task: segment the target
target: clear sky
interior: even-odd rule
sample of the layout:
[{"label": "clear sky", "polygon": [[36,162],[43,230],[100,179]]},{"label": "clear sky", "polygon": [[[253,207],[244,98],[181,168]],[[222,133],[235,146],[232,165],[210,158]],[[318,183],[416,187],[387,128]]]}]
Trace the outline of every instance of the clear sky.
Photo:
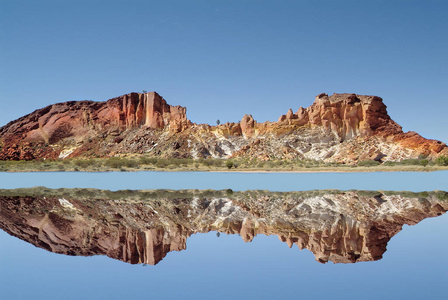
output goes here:
[{"label": "clear sky", "polygon": [[383,1],[265,1],[261,0],[145,1],[94,1],[0,0],[0,125],[47,105],[70,100],[104,100],[131,92],[158,91],[170,104],[186,106],[188,116],[193,122],[214,124],[218,118],[222,122],[239,120],[248,112],[258,121],[275,120],[290,108],[294,110],[311,105],[318,93],[351,93],[377,95],[383,98],[390,114],[405,130],[417,131],[425,137],[448,141],[448,98],[446,89],[448,82],[448,1],[409,0]]}]

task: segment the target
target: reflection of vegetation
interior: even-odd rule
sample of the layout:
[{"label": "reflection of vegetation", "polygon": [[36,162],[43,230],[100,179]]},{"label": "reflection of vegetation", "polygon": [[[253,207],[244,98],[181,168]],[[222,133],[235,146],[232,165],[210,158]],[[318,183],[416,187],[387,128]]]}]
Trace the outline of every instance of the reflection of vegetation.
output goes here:
[{"label": "reflection of vegetation", "polygon": [[358,195],[366,197],[373,197],[380,196],[382,193],[378,191],[357,191],[358,193]]},{"label": "reflection of vegetation", "polygon": [[347,191],[335,190],[319,190],[284,192],[277,192],[262,190],[234,191],[230,189],[222,190],[199,190],[195,189],[185,190],[169,190],[165,189],[153,190],[121,190],[115,191],[85,188],[79,188],[69,189],[65,188],[55,189],[51,189],[44,187],[34,187],[32,188],[8,189],[0,189],[0,197],[23,197],[28,196],[33,197],[38,196],[67,198],[80,199],[96,199],[140,201],[144,200],[165,199],[169,199],[173,200],[178,199],[229,198],[242,200],[246,199],[254,199],[267,198],[271,200],[306,197],[316,197],[331,194],[336,194],[355,193],[360,197],[364,197],[368,198],[372,197],[391,196],[399,196],[409,198],[416,198],[423,199],[435,196],[438,200],[448,201],[448,192],[442,191],[419,192],[401,191],[376,191],[354,190]]},{"label": "reflection of vegetation", "polygon": [[434,193],[437,198],[438,199],[442,201],[448,201],[448,192],[442,191],[435,191]]},{"label": "reflection of vegetation", "polygon": [[138,156],[99,158],[51,159],[44,160],[24,161],[0,161],[0,171],[9,171],[13,172],[24,171],[129,171],[145,170],[166,171],[226,171],[230,170],[245,171],[396,171],[400,170],[407,171],[426,171],[447,169],[448,165],[448,157],[442,156],[435,160],[429,160],[423,156],[416,159],[408,159],[397,162],[388,161],[383,163],[373,160],[359,161],[358,164],[350,165],[339,163],[330,163],[316,160],[304,159],[294,159],[290,160],[282,159],[276,159],[262,160],[254,158],[234,158],[226,160],[224,159],[202,158],[198,159],[186,158],[161,158],[146,156]]}]

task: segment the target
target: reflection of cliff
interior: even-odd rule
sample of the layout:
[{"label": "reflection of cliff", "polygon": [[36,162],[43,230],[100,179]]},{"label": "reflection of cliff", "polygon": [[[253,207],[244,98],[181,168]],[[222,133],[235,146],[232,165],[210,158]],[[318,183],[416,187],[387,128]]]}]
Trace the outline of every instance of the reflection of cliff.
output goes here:
[{"label": "reflection of cliff", "polygon": [[186,250],[186,240],[193,233],[215,231],[231,234],[240,234],[244,241],[251,241],[257,234],[276,235],[290,246],[297,244],[300,249],[306,248],[313,252],[319,262],[345,263],[376,260],[381,258],[391,237],[401,230],[403,224],[415,224],[425,218],[440,215],[448,210],[447,192],[416,193],[402,192],[324,191],[277,193],[255,191],[234,193],[222,191],[128,191],[114,192],[94,190],[64,190],[32,189],[26,190],[0,190],[0,227],[10,234],[49,251],[71,255],[104,255],[130,263],[157,264],[168,252]]}]

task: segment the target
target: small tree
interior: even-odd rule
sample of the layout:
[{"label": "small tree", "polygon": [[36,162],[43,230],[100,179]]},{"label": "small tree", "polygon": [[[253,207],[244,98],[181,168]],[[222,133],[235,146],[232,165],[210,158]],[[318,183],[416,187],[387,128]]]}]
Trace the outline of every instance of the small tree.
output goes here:
[{"label": "small tree", "polygon": [[147,90],[142,90],[142,93],[147,93]]},{"label": "small tree", "polygon": [[229,159],[226,163],[226,167],[229,169],[231,169],[234,165],[232,161],[230,160]]},{"label": "small tree", "polygon": [[221,123],[219,119],[217,119],[216,122],[217,125],[221,125],[219,124]]}]

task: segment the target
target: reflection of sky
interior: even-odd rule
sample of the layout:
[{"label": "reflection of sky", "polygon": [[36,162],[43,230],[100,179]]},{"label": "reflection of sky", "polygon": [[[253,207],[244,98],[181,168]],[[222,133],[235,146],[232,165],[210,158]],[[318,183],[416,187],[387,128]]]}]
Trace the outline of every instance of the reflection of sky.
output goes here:
[{"label": "reflection of sky", "polygon": [[448,279],[448,241],[445,236],[448,225],[448,214],[437,218],[427,219],[416,226],[406,226],[388,245],[388,250],[381,261],[342,265],[329,264],[323,265],[315,261],[313,255],[307,250],[301,251],[295,246],[291,249],[274,237],[257,236],[252,243],[244,243],[239,236],[222,234],[218,239],[214,233],[194,235],[188,239],[186,251],[172,252],[156,266],[132,265],[105,257],[72,257],[50,253],[0,232],[0,291],[3,299],[271,299],[284,297],[326,299],[446,299],[445,286]]},{"label": "reflection of sky", "polygon": [[[187,242],[187,251],[171,252],[156,266],[132,265],[105,257],[71,257],[51,253],[9,236],[0,230],[0,290],[2,299],[253,299],[269,299],[289,297],[315,299],[446,299],[444,287],[448,281],[448,243],[446,232],[448,225],[448,215],[425,220],[416,226],[407,227],[389,242],[388,249],[381,261],[346,265],[322,264],[315,261],[313,254],[307,250],[301,251],[295,246],[290,249],[276,237],[257,236],[252,243],[244,243],[240,237],[222,234],[218,239],[214,233],[193,235]],[[154,189],[158,188],[181,189],[220,189],[231,188],[235,190],[262,189],[285,191],[293,191],[335,188],[339,189],[398,190],[420,191],[425,190],[448,190],[448,171],[427,173],[305,173],[283,174],[255,173],[169,173],[147,172],[125,173],[120,172],[102,173],[63,172],[49,173],[0,173],[0,188],[43,186],[54,188],[90,187],[104,189]]]},{"label": "reflection of sky", "polygon": [[336,189],[345,190],[352,189],[369,190],[422,191],[441,190],[448,191],[448,171],[440,171],[438,172],[397,172],[369,173],[231,173],[209,172],[116,172],[100,173],[66,172],[24,173],[0,173],[0,188],[20,188],[38,186],[45,186],[51,188],[58,188],[63,187],[67,188],[84,187],[113,190],[124,189],[220,189],[247,190],[258,189],[276,191],[298,191],[318,189]]}]

